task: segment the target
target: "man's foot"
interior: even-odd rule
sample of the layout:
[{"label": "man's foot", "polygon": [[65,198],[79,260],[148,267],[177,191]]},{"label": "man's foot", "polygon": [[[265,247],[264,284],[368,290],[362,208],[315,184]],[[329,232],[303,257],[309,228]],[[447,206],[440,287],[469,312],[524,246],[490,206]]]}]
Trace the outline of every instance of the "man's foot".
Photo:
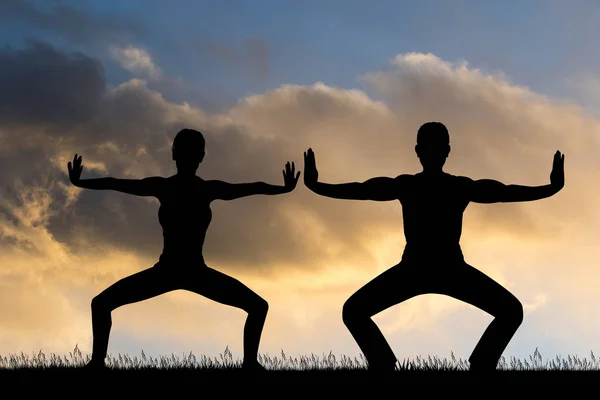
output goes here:
[{"label": "man's foot", "polygon": [[247,371],[258,372],[264,372],[267,370],[257,361],[247,361],[249,362],[244,361],[242,365],[242,369]]},{"label": "man's foot", "polygon": [[393,373],[397,370],[395,364],[370,364],[368,367],[368,372],[373,373],[381,375],[389,375],[387,374]]},{"label": "man's foot", "polygon": [[100,371],[108,369],[103,361],[98,361],[92,360],[86,364],[82,369],[87,370]]}]

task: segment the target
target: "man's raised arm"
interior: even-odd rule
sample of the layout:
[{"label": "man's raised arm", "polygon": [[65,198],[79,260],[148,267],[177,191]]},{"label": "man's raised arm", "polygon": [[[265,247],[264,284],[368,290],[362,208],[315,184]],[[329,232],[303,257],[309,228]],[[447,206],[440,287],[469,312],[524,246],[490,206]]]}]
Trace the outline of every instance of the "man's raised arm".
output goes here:
[{"label": "man's raised arm", "polygon": [[527,186],[511,184],[510,185],[504,184],[495,180],[486,179],[471,181],[470,186],[470,200],[476,203],[523,202],[539,200],[550,197],[559,192],[564,186],[564,156],[558,151],[554,155],[553,168],[550,177],[550,184],[539,186]]},{"label": "man's raised arm", "polygon": [[363,182],[355,182],[335,184],[326,183],[318,181],[318,173],[314,153],[311,149],[304,153],[304,181],[306,186],[313,192],[322,196],[338,199],[359,200],[386,201],[395,200],[399,198],[400,185],[403,176],[401,175],[395,178],[385,177],[377,177],[369,179]]}]

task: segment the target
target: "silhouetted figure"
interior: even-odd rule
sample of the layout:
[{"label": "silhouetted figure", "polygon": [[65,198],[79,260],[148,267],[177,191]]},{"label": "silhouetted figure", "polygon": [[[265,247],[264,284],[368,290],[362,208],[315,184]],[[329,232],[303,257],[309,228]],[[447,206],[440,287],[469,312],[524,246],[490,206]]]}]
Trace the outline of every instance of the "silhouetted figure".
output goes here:
[{"label": "silhouetted figure", "polygon": [[403,174],[396,177],[376,177],[361,183],[330,184],[319,182],[314,153],[311,149],[304,153],[304,182],[308,188],[319,195],[338,199],[384,201],[398,200],[402,206],[406,244],[400,263],[383,272],[352,295],[343,306],[342,318],[368,361],[369,369],[380,371],[394,371],[396,360],[392,350],[371,317],[394,305],[419,295],[430,293],[443,294],[465,302],[485,311],[494,317],[469,359],[471,370],[482,371],[495,370],[500,357],[523,320],[523,307],[518,299],[495,281],[465,262],[459,242],[462,230],[463,213],[469,203],[499,203],[531,201],[551,197],[564,187],[564,157],[558,150],[554,156],[553,167],[548,185],[533,187],[509,185],[490,179],[474,180],[467,177],[450,175],[442,170],[450,150],[448,130],[441,122],[429,122],[422,125],[418,132],[415,150],[423,167],[423,171],[413,175]]},{"label": "silhouetted figure", "polygon": [[300,173],[295,174],[295,165],[288,162],[283,172],[284,186],[276,186],[261,182],[233,184],[217,180],[205,180],[195,174],[205,155],[205,140],[200,132],[190,129],[182,129],[175,137],[172,148],[172,159],[176,162],[177,173],[170,177],[150,177],[143,179],[118,179],[111,177],[92,179],[80,179],[82,168],[82,158],[76,154],[72,162],[68,163],[69,178],[73,185],[82,188],[98,190],[113,190],[137,196],[155,196],[159,201],[158,219],[163,231],[164,247],[158,262],[152,267],[120,280],[95,297],[91,302],[93,333],[93,351],[89,367],[104,367],[112,322],[111,312],[124,305],[145,300],[178,289],[194,292],[217,302],[242,309],[248,313],[244,329],[244,355],[243,368],[264,369],[257,360],[260,339],[268,310],[268,303],[257,294],[237,280],[208,267],[205,263],[202,250],[206,233],[212,218],[210,204],[215,200],[230,200],[253,195],[277,195],[291,192],[296,186]]}]

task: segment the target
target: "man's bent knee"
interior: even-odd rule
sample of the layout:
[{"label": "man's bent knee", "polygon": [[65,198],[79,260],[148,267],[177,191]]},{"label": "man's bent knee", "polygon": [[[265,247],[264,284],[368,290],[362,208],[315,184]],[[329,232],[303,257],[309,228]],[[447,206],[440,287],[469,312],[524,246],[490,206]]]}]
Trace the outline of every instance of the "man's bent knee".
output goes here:
[{"label": "man's bent knee", "polygon": [[102,312],[112,312],[114,307],[111,307],[105,295],[101,294],[99,294],[92,299],[91,304],[91,308],[93,313]]},{"label": "man's bent knee", "polygon": [[261,298],[260,297],[260,301],[258,303],[258,312],[259,312],[266,315],[267,314],[269,309],[269,305],[267,301],[265,299]]},{"label": "man's bent knee", "polygon": [[345,325],[348,326],[354,325],[358,320],[370,317],[371,316],[367,315],[354,299],[351,296],[344,304],[342,310],[342,319]]}]

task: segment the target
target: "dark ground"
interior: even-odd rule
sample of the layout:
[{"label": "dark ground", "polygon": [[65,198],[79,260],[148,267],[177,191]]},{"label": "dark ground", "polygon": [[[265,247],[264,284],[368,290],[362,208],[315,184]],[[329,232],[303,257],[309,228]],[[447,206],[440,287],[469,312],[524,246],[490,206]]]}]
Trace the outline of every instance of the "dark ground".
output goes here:
[{"label": "dark ground", "polygon": [[278,397],[316,396],[326,390],[337,396],[368,396],[367,390],[375,390],[371,395],[378,393],[394,393],[393,397],[415,397],[414,392],[427,397],[433,392],[441,392],[447,395],[453,393],[460,394],[470,392],[488,398],[495,392],[516,395],[525,395],[524,391],[533,390],[534,395],[572,396],[579,390],[587,392],[600,387],[600,371],[498,371],[492,374],[476,375],[467,371],[403,371],[384,376],[375,375],[363,370],[351,371],[270,371],[260,374],[250,374],[234,369],[222,370],[190,369],[168,370],[153,369],[127,370],[110,370],[99,372],[92,372],[74,368],[57,368],[53,369],[30,369],[0,370],[0,396],[9,395],[4,398],[28,397],[36,392],[47,397],[83,397],[100,396],[105,397],[133,395],[155,398],[166,392],[172,399],[176,391],[187,397],[201,398],[218,396],[227,398],[235,393],[235,397],[245,397],[251,393],[255,396],[268,396],[271,391]]}]

